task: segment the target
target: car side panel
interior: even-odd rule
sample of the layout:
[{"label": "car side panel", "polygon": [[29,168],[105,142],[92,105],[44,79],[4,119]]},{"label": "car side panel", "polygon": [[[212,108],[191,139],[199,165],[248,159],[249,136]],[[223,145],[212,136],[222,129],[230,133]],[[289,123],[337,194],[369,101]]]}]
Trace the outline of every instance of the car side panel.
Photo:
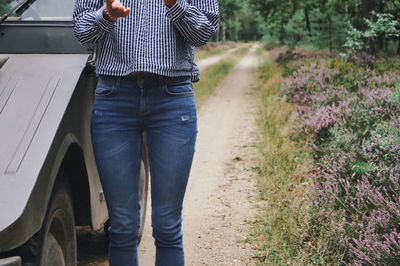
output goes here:
[{"label": "car side panel", "polygon": [[[9,55],[10,58],[0,70],[0,94],[8,95],[0,114],[0,178],[2,182],[0,189],[0,212],[7,215],[0,215],[0,253],[18,246],[39,230],[45,215],[50,194],[62,160],[69,143],[77,142],[82,147],[89,177],[92,219],[92,225],[96,230],[107,217],[105,202],[100,202],[99,197],[100,186],[97,171],[95,166],[88,127],[92,97],[93,81],[88,83],[86,73],[82,72],[85,67],[88,55]],[[41,97],[35,97],[36,90]],[[20,115],[14,117],[15,112]]]}]

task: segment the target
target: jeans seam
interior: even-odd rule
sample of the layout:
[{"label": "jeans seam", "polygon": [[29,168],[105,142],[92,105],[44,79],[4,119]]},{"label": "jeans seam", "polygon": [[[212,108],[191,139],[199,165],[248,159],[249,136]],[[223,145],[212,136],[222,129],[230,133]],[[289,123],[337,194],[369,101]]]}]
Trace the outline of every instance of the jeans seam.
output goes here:
[{"label": "jeans seam", "polygon": [[96,93],[97,87],[97,85],[95,90],[94,92],[94,95],[97,97],[106,97],[114,94],[116,90],[120,87],[121,79],[121,77],[117,76],[119,77],[113,77],[113,80],[112,85],[108,93],[102,94]]},{"label": "jeans seam", "polygon": [[178,93],[172,92],[168,89],[168,85],[170,84],[165,84],[165,90],[168,95],[173,96],[184,96],[193,95],[194,93],[193,86],[191,91],[179,92]]}]

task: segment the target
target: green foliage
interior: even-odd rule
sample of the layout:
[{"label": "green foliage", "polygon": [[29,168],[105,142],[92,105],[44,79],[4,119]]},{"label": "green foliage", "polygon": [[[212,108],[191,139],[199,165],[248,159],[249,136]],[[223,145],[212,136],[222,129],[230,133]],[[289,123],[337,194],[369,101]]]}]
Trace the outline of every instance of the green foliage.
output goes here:
[{"label": "green foliage", "polygon": [[0,0],[0,17],[2,16],[10,10],[9,3],[12,1],[10,0]]},{"label": "green foliage", "polygon": [[265,24],[259,12],[252,10],[252,7],[246,2],[244,2],[240,10],[237,15],[237,21],[240,27],[238,31],[238,40],[259,40],[264,34],[266,30]]},{"label": "green foliage", "polygon": [[349,23],[347,23],[347,28],[348,28],[347,32],[346,41],[344,45],[344,46],[354,52],[360,52],[363,50],[364,46],[364,42],[362,41],[363,33],[363,32],[355,28]]},{"label": "green foliage", "polygon": [[400,37],[399,35],[400,25],[397,19],[400,15],[400,0],[394,0],[294,0],[290,1],[270,0],[248,0],[252,9],[259,12],[265,24],[264,29],[264,35],[271,37],[283,44],[287,44],[292,48],[298,45],[307,45],[311,44],[318,48],[328,48],[332,51],[341,51],[345,49],[350,49],[354,51],[366,51],[373,53],[393,51],[396,50],[400,54]]},{"label": "green foliage", "polygon": [[399,37],[400,36],[400,32],[399,28],[400,24],[395,18],[392,14],[382,13],[377,13],[373,11],[371,13],[373,17],[373,21],[372,19],[365,19],[366,24],[368,25],[368,29],[365,33],[365,36],[371,38],[375,38],[379,36],[379,35],[383,35],[383,38]]},{"label": "green foliage", "polygon": [[247,0],[243,1],[235,0],[219,0],[220,14],[220,20],[218,38],[220,40],[231,40],[235,41],[242,40],[258,40],[262,37],[265,32],[265,24],[262,17],[259,12],[252,7]]},{"label": "green foliage", "polygon": [[331,51],[334,50],[340,49],[344,41],[345,37],[343,30],[345,26],[345,19],[343,15],[335,12],[331,9],[327,8],[329,12],[320,8],[316,8],[312,10],[314,15],[310,19],[310,27],[311,31],[310,36],[308,40],[319,48],[329,48]]},{"label": "green foliage", "polygon": [[395,18],[392,14],[386,13],[377,13],[372,10],[370,19],[367,18],[364,20],[367,27],[365,31],[358,30],[349,23],[348,24],[347,37],[344,46],[354,52],[366,51],[371,53],[375,53],[377,49],[377,45],[382,45],[382,42],[387,42],[391,39],[395,39],[400,37],[400,24]]},{"label": "green foliage", "polygon": [[304,13],[300,11],[297,11],[284,27],[284,31],[287,36],[287,37],[284,42],[291,48],[293,49],[300,42],[307,38],[307,30],[303,22],[304,20]]}]

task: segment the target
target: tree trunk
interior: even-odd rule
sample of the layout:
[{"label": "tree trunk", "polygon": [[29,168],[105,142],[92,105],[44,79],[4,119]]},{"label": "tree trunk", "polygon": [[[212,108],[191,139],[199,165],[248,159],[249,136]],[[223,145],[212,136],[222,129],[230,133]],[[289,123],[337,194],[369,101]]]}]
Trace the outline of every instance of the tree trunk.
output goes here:
[{"label": "tree trunk", "polygon": [[385,50],[387,54],[389,51],[389,44],[390,40],[389,39],[385,39]]},{"label": "tree trunk", "polygon": [[332,25],[330,18],[328,21],[328,29],[329,43],[329,47],[330,53],[332,56],[333,50],[332,36],[331,23]]},{"label": "tree trunk", "polygon": [[[376,7],[374,1],[368,0],[362,0],[361,9],[361,18],[369,18],[370,12]],[[361,30],[365,31],[367,27],[366,23],[362,23],[361,28]]]},{"label": "tree trunk", "polygon": [[306,26],[309,33],[309,36],[312,37],[311,27],[310,23],[308,10],[308,6],[307,5],[304,9],[305,18],[306,22]]},{"label": "tree trunk", "polygon": [[397,54],[400,55],[400,37],[398,37],[398,47]]},{"label": "tree trunk", "polygon": [[378,45],[378,50],[381,51],[384,49],[384,36],[383,34],[379,34],[378,38],[377,47]]},{"label": "tree trunk", "polygon": [[292,0],[293,6],[293,14],[297,12],[299,5],[298,0]]},{"label": "tree trunk", "polygon": [[222,24],[222,41],[225,42],[226,40],[226,24],[224,21]]}]

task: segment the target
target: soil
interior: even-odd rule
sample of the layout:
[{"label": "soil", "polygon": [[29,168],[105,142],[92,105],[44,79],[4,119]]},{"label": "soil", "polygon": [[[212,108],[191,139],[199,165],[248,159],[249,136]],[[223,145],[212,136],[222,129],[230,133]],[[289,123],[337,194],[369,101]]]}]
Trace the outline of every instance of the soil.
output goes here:
[{"label": "soil", "polygon": [[[183,213],[183,228],[186,265],[248,265],[253,254],[251,246],[245,241],[252,226],[247,221],[252,219],[257,211],[254,205],[256,194],[254,171],[256,152],[254,147],[256,131],[255,122],[255,114],[258,101],[256,88],[257,84],[257,57],[255,44],[235,67],[210,98],[203,105],[198,115],[198,133],[195,156],[185,198]],[[80,265],[108,265],[105,241],[101,233],[89,233],[82,229],[78,235],[80,243],[79,252]],[[151,210],[147,210],[145,231],[139,249],[139,257],[140,265],[149,266],[154,265],[154,256],[155,250],[151,233]],[[95,246],[82,252],[81,246],[85,247],[88,240]],[[96,252],[90,252],[94,247]]]}]

